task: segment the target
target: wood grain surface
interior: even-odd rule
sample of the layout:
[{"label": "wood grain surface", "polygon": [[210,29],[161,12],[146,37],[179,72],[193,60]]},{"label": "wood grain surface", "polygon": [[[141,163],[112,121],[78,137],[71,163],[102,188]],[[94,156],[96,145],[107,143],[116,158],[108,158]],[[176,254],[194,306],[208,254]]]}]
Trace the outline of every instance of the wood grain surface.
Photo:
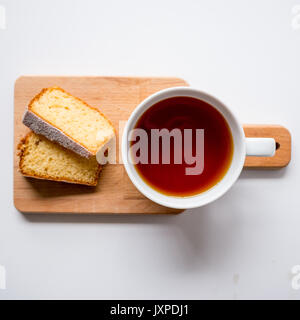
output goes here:
[{"label": "wood grain surface", "polygon": [[[17,146],[20,140],[29,130],[22,123],[22,117],[25,109],[31,99],[43,88],[58,85],[73,95],[82,99],[94,107],[99,107],[102,112],[111,119],[119,135],[119,124],[126,121],[135,107],[148,96],[164,88],[189,85],[183,80],[176,78],[139,78],[117,77],[92,77],[24,76],[17,79],[15,84],[14,136],[14,205],[20,211],[26,213],[56,213],[89,214],[173,214],[182,212],[182,210],[171,209],[159,205],[147,199],[133,186],[121,164],[113,165],[106,165],[103,170],[97,187],[91,187],[22,177],[18,169]],[[263,125],[245,125],[244,128],[246,136],[256,137],[274,137],[279,147],[274,158],[264,158],[250,157],[246,159],[245,166],[251,168],[279,168],[287,165],[290,159],[291,141],[289,132],[281,126]]]}]

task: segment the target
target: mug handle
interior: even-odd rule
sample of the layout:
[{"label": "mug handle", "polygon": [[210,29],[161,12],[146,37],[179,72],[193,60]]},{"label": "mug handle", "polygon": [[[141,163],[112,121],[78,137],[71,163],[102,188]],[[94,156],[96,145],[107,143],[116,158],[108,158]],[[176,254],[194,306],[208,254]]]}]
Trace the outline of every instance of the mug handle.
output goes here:
[{"label": "mug handle", "polygon": [[246,156],[267,157],[272,157],[275,155],[276,147],[276,143],[274,139],[272,138],[246,138]]}]

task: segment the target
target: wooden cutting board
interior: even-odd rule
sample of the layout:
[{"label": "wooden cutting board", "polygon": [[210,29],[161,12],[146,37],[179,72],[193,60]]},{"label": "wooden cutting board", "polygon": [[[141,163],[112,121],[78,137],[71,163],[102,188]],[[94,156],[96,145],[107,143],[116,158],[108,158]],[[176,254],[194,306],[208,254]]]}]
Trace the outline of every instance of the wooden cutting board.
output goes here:
[{"label": "wooden cutting board", "polygon": [[[117,77],[81,77],[24,76],[16,79],[14,98],[15,109],[14,118],[14,204],[19,211],[27,213],[36,213],[41,212],[45,213],[102,214],[108,213],[115,214],[163,214],[175,214],[183,211],[163,207],[147,199],[133,186],[121,164],[105,166],[101,174],[101,178],[97,187],[92,187],[28,178],[23,177],[18,170],[17,146],[20,140],[29,130],[22,123],[22,116],[26,107],[31,99],[43,88],[53,86],[60,86],[73,95],[82,99],[92,106],[100,108],[103,113],[109,117],[118,131],[119,127],[119,121],[126,121],[136,106],[148,96],[164,88],[189,85],[183,80],[176,78],[139,78]],[[274,137],[279,148],[273,158],[260,158],[252,157],[246,159],[245,166],[252,168],[280,168],[286,166],[290,160],[291,140],[288,130],[280,126],[260,125],[245,125],[244,128],[246,136]]]}]

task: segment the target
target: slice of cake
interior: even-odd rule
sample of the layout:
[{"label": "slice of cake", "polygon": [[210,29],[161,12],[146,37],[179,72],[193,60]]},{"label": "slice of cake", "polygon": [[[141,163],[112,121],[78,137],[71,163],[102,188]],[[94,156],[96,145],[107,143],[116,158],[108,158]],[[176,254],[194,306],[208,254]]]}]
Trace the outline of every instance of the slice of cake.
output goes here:
[{"label": "slice of cake", "polygon": [[22,139],[18,147],[20,160],[19,165],[20,170],[23,175],[30,177],[49,180],[62,181],[72,183],[83,184],[93,186],[97,185],[101,168],[101,167],[97,162],[95,157],[88,159],[84,158],[73,152],[64,148],[57,144],[48,140],[44,137],[36,134],[34,132],[30,132],[24,139]]},{"label": "slice of cake", "polygon": [[23,123],[37,134],[43,135],[50,140],[54,141],[86,158],[94,156],[99,152],[103,152],[108,142],[115,137],[115,130],[109,120],[97,109],[91,107],[81,100],[69,94],[59,87],[53,87],[44,89],[36,96],[32,99],[23,118]]}]

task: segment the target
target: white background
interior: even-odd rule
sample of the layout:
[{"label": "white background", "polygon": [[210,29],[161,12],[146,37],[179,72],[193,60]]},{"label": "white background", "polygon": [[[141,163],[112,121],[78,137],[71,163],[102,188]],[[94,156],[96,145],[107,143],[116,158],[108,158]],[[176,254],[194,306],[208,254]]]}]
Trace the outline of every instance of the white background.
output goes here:
[{"label": "white background", "polygon": [[[300,263],[300,165],[299,161],[300,115],[300,30],[292,27],[292,7],[300,4],[300,0],[203,1],[181,0],[74,1],[68,0],[0,0],[0,4],[6,7],[6,29],[0,29],[0,111],[1,123],[0,264],[6,268],[6,290],[0,290],[0,299],[17,298],[133,298],[220,299],[271,298],[300,299],[300,292],[291,288],[292,267]],[[22,74],[164,76],[182,77],[195,87],[213,94],[228,104],[244,123],[272,123],[285,125],[291,131],[293,140],[292,160],[288,168],[278,171],[244,171],[235,186],[222,198],[213,204],[175,216],[26,216],[18,212],[13,205],[13,89],[15,79]]]}]

